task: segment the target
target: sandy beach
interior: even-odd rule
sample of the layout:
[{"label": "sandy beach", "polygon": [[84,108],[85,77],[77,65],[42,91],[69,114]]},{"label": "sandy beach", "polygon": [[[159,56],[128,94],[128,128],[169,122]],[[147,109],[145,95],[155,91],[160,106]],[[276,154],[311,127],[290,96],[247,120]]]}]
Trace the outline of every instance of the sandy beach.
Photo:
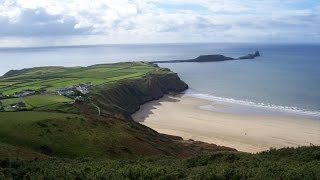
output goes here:
[{"label": "sandy beach", "polygon": [[[143,105],[139,111],[133,115],[134,120],[139,122],[161,133],[180,136],[186,139],[198,140],[219,145],[235,148],[240,151],[255,153],[272,148],[293,147],[315,145],[320,145],[320,121],[316,120],[292,117],[259,115],[233,114],[210,111],[199,108],[201,106],[207,105],[213,103],[208,101],[188,96],[167,96],[157,101],[153,101]],[[215,106],[219,106],[223,106],[216,103]]]}]

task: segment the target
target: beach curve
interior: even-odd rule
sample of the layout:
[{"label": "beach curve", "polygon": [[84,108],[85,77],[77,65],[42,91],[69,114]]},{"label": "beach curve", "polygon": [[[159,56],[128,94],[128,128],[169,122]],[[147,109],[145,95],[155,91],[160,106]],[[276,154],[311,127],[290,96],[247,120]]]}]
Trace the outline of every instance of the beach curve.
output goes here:
[{"label": "beach curve", "polygon": [[[192,139],[229,147],[235,148],[240,151],[254,153],[274,148],[292,147],[316,145],[320,145],[320,122],[319,120],[296,117],[258,115],[240,114],[235,114],[209,111],[199,107],[213,103],[210,101],[183,95],[176,96],[166,96],[159,100],[150,102],[142,105],[140,110],[133,115],[134,120],[159,132],[172,135],[180,136],[186,139]],[[217,102],[214,105],[223,107],[224,105]]]}]

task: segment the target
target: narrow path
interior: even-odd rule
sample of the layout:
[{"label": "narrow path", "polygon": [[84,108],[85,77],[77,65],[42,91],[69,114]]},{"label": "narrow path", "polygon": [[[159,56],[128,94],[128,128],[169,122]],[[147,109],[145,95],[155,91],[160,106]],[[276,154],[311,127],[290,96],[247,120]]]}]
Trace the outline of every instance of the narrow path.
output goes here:
[{"label": "narrow path", "polygon": [[100,117],[101,113],[99,106],[98,106],[93,103],[91,104],[96,107],[98,109],[98,113]]}]

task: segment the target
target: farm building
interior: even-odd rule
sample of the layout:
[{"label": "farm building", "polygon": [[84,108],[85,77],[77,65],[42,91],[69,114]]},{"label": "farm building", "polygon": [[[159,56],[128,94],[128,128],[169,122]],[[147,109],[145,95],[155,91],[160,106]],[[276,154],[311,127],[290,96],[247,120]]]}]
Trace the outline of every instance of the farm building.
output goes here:
[{"label": "farm building", "polygon": [[80,84],[75,86],[76,90],[80,91],[82,94],[87,94],[89,92],[88,88],[89,88],[93,85],[89,82],[82,84]]},{"label": "farm building", "polygon": [[63,88],[57,89],[57,93],[60,95],[67,96],[71,96],[75,94],[75,88],[73,87],[66,87],[68,88]]}]

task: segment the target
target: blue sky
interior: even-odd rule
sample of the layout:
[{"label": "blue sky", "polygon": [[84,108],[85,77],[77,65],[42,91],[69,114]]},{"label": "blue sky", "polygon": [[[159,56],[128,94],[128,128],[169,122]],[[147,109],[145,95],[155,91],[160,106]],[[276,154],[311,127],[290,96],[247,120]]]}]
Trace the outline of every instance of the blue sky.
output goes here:
[{"label": "blue sky", "polygon": [[204,42],[246,42],[289,43],[306,42],[315,43],[320,42],[320,0],[196,0],[91,0],[0,0],[0,46],[40,46],[63,45],[128,43],[163,43]]}]

